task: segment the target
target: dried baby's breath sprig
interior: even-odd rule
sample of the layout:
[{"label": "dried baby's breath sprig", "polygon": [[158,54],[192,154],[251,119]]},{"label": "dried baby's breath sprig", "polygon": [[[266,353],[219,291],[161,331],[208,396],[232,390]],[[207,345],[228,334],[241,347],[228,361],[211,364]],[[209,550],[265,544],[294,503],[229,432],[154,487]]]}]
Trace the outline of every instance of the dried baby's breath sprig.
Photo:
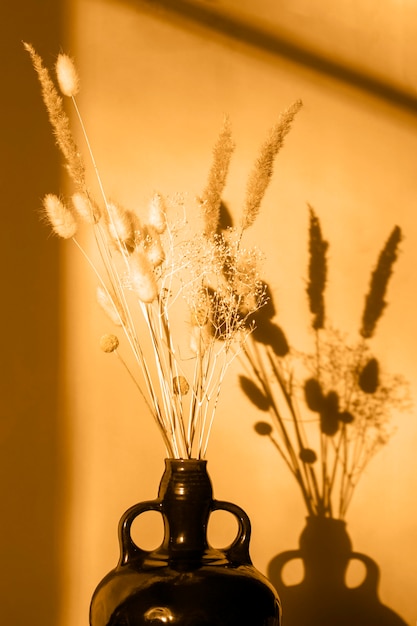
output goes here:
[{"label": "dried baby's breath sprig", "polygon": [[213,161],[209,173],[207,185],[200,198],[201,208],[204,221],[204,232],[207,237],[212,237],[216,232],[219,224],[220,208],[222,196],[226,181],[231,158],[235,145],[232,139],[231,127],[229,118],[225,117],[223,128],[215,145],[213,151]]},{"label": "dried baby's breath sprig", "polygon": [[79,86],[79,77],[72,59],[66,54],[61,53],[58,56],[56,64],[56,73],[59,86],[62,93],[68,97],[73,97],[78,94]]},{"label": "dried baby's breath sprig", "polygon": [[309,206],[310,217],[309,234],[309,264],[308,273],[309,279],[307,287],[307,291],[310,310],[314,317],[312,325],[315,331],[324,327],[325,315],[324,293],[326,284],[327,274],[327,264],[326,253],[328,246],[328,242],[323,239],[320,222],[313,209]]},{"label": "dried baby's breath sprig", "polygon": [[45,195],[43,201],[43,205],[45,213],[50,223],[55,234],[65,239],[70,239],[76,234],[77,228],[77,222],[73,213],[59,197],[52,193]]},{"label": "dried baby's breath sprig", "polygon": [[372,273],[370,284],[370,288],[365,300],[365,306],[362,318],[362,325],[360,333],[363,337],[368,339],[373,336],[377,323],[381,316],[387,304],[384,300],[389,279],[392,273],[394,264],[398,255],[398,246],[402,239],[401,229],[397,226],[395,226],[379,256],[376,268]]},{"label": "dried baby's breath sprig", "polygon": [[273,167],[276,156],[284,144],[284,140],[290,129],[295,116],[302,106],[301,100],[296,100],[285,112],[281,114],[279,121],[272,128],[267,139],[262,146],[260,151],[248,180],[241,224],[242,231],[251,226],[255,221],[259,213],[260,206],[273,174]]},{"label": "dried baby's breath sprig", "polygon": [[36,52],[32,45],[28,43],[24,43],[24,47],[30,55],[34,68],[37,73],[41,87],[43,100],[47,110],[49,118],[57,144],[61,151],[65,159],[68,172],[74,182],[79,189],[85,190],[85,168],[83,159],[75,142],[71,130],[70,121],[64,109],[62,99],[57,90],[50,76],[49,70],[45,67],[41,58]]}]

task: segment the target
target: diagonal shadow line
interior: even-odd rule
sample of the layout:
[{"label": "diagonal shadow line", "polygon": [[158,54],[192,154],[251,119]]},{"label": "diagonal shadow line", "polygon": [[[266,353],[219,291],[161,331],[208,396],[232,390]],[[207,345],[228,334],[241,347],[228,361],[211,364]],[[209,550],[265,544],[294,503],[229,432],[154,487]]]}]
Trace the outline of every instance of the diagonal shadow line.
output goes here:
[{"label": "diagonal shadow line", "polygon": [[197,4],[191,0],[128,0],[129,4],[148,11],[157,12],[162,9],[181,18],[218,33],[225,35],[229,38],[247,44],[270,54],[286,58],[298,64],[314,71],[355,87],[412,113],[417,114],[417,95],[410,92],[403,88],[370,73],[334,60],[297,43],[292,42],[286,37],[279,33],[268,30],[261,24],[251,24],[243,18],[231,12],[226,12],[210,5]]}]

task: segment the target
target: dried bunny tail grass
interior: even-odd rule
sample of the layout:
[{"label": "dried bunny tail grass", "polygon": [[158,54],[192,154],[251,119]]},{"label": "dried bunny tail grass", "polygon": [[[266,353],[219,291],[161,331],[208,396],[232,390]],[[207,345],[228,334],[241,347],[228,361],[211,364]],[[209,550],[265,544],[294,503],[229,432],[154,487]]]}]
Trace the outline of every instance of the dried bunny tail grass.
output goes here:
[{"label": "dried bunny tail grass", "polygon": [[153,270],[153,268],[145,252],[138,250],[132,256],[129,261],[129,286],[139,298],[141,302],[148,304],[153,302],[157,298],[158,292],[157,284]]},{"label": "dried bunny tail grass", "polygon": [[166,229],[167,224],[166,221],[166,206],[163,197],[159,193],[155,193],[152,198],[149,205],[148,218],[147,223],[155,229],[158,234],[162,234]]},{"label": "dried bunny tail grass", "polygon": [[279,121],[273,126],[267,139],[262,146],[260,152],[247,182],[246,196],[241,223],[242,232],[254,223],[259,212],[261,203],[272,176],[274,160],[284,143],[284,139],[289,132],[295,116],[302,106],[301,100],[296,100],[285,112],[281,114]]},{"label": "dried bunny tail grass", "polygon": [[77,228],[77,222],[71,210],[63,203],[59,197],[54,194],[47,194],[43,200],[43,208],[55,234],[65,239],[71,238],[76,234]]},{"label": "dried bunny tail grass", "polygon": [[232,139],[231,125],[228,117],[225,117],[223,128],[213,149],[213,159],[208,178],[207,185],[199,199],[204,220],[204,234],[208,237],[212,237],[216,232],[219,223],[220,209],[223,191],[225,186],[231,158],[235,145]]},{"label": "dried bunny tail grass", "polygon": [[50,76],[48,69],[44,67],[42,59],[36,52],[31,44],[23,43],[24,47],[30,55],[33,66],[37,74],[41,86],[42,96],[44,102],[57,144],[65,159],[68,172],[75,184],[81,189],[85,189],[85,168],[84,163],[78,148],[73,138],[70,126],[70,121],[63,107],[63,102]]},{"label": "dried bunny tail grass", "polygon": [[103,286],[99,285],[97,288],[96,295],[97,301],[100,306],[104,312],[113,323],[117,326],[125,326],[125,317],[121,309],[117,307],[116,303],[117,301],[116,297],[111,295]]},{"label": "dried bunny tail grass", "polygon": [[93,225],[98,223],[100,219],[101,215],[100,209],[96,203],[92,200],[85,194],[81,192],[75,192],[72,197],[72,203],[75,211],[80,218],[87,223]]},{"label": "dried bunny tail grass", "polygon": [[72,59],[66,54],[61,53],[58,56],[55,68],[58,82],[61,92],[68,97],[73,97],[78,93],[79,87],[79,77]]},{"label": "dried bunny tail grass", "polygon": [[131,253],[135,246],[136,233],[141,228],[139,219],[137,215],[118,204],[109,201],[106,206],[107,210],[107,226],[109,235],[114,245],[118,248],[122,246],[124,251]]},{"label": "dried bunny tail grass", "polygon": [[148,224],[143,227],[143,238],[142,243],[143,249],[146,255],[153,267],[158,267],[164,262],[165,258],[165,253],[162,245],[161,238],[156,228]]}]

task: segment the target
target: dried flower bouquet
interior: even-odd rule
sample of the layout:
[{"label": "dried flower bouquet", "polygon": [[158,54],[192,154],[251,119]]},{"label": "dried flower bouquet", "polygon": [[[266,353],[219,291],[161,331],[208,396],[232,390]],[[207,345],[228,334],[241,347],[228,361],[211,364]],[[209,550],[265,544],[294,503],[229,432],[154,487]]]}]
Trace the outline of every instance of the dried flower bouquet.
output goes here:
[{"label": "dried flower bouquet", "polygon": [[[196,202],[191,221],[195,222],[195,213],[199,216],[198,231],[193,230],[181,198],[167,199],[155,192],[144,217],[107,198],[75,97],[79,87],[78,75],[72,60],[65,53],[58,56],[56,66],[57,83],[62,94],[71,100],[95,173],[101,200],[95,198],[87,183],[84,160],[72,134],[70,118],[65,110],[63,99],[42,60],[31,44],[24,44],[39,78],[43,97],[55,137],[75,191],[69,201],[54,194],[46,194],[43,203],[44,211],[55,233],[62,238],[72,240],[86,258],[98,280],[98,301],[114,323],[120,328],[133,356],[133,366],[122,355],[118,334],[105,334],[100,341],[102,349],[119,357],[136,384],[162,435],[168,456],[176,458],[204,458],[222,383],[228,368],[251,332],[250,316],[266,301],[258,266],[260,255],[257,250],[243,246],[243,235],[256,219],[262,199],[272,175],[274,160],[302,103],[297,102],[284,112],[264,143],[248,179],[246,198],[239,227],[222,232],[219,226],[221,199],[234,146],[227,118],[213,151],[213,159],[206,187]],[[91,227],[98,252],[99,264],[92,260],[77,241],[77,231],[83,224]]]},{"label": "dried flower bouquet", "polygon": [[272,303],[255,313],[256,327],[242,352],[247,374],[240,377],[241,387],[254,405],[271,415],[273,422],[260,421],[255,424],[257,434],[269,437],[299,485],[309,515],[344,518],[356,486],[365,468],[380,446],[386,443],[390,434],[389,419],[394,409],[409,408],[408,387],[402,377],[390,375],[384,372],[372,351],[370,340],[375,334],[377,324],[386,306],[386,292],[402,236],[400,228],[395,226],[381,251],[375,268],[372,273],[361,321],[358,340],[352,341],[326,321],[325,292],[327,277],[327,257],[328,243],[323,237],[320,221],[313,209],[309,206],[309,259],[307,293],[314,344],[313,350],[306,354],[298,351],[290,346],[282,329],[273,321],[275,310]]}]

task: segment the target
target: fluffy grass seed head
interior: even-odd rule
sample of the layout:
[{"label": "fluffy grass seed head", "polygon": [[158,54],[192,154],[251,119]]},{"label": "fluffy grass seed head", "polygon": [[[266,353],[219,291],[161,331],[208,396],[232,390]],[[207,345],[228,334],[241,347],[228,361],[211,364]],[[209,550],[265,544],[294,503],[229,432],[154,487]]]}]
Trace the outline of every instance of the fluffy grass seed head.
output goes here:
[{"label": "fluffy grass seed head", "polygon": [[65,239],[70,239],[76,234],[77,228],[77,222],[72,211],[68,208],[60,198],[54,194],[47,194],[43,200],[43,205],[44,211],[50,223],[54,233]]},{"label": "fluffy grass seed head", "polygon": [[137,234],[141,229],[140,221],[137,215],[131,211],[126,209],[117,203],[109,202],[107,205],[107,227],[110,238],[117,249],[123,248],[123,251],[132,252],[135,246]]},{"label": "fluffy grass seed head", "polygon": [[85,193],[77,192],[72,195],[72,203],[75,211],[82,221],[92,225],[97,224],[100,220],[101,214],[100,209],[97,204],[84,194]]},{"label": "fluffy grass seed head", "polygon": [[141,250],[136,250],[129,260],[129,286],[136,294],[143,303],[151,304],[157,297],[158,293],[158,288],[152,265],[145,252]]},{"label": "fluffy grass seed head", "polygon": [[225,186],[231,158],[235,145],[232,139],[231,126],[229,118],[225,117],[223,127],[213,150],[213,158],[206,186],[199,200],[202,214],[204,221],[204,232],[207,237],[211,237],[216,233],[219,223],[222,194]]},{"label": "fluffy grass seed head", "polygon": [[160,235],[154,227],[146,224],[143,229],[143,237],[141,242],[143,250],[154,268],[161,266],[165,259],[165,254]]},{"label": "fluffy grass seed head", "polygon": [[74,140],[71,129],[70,120],[64,109],[63,101],[57,90],[48,70],[44,65],[42,59],[36,52],[33,46],[28,43],[23,43],[24,47],[29,54],[34,68],[37,74],[41,88],[42,96],[44,102],[57,144],[65,160],[65,164],[69,175],[75,184],[80,189],[85,189],[85,167],[84,162],[78,147]]},{"label": "fluffy grass seed head", "polygon": [[66,54],[61,53],[58,56],[55,69],[59,87],[64,96],[73,97],[78,93],[79,87],[79,77],[72,59]]},{"label": "fluffy grass seed head", "polygon": [[276,156],[283,146],[285,137],[289,133],[293,121],[296,115],[302,106],[301,100],[297,100],[285,111],[281,114],[279,120],[271,129],[269,135],[261,147],[260,151],[247,181],[246,195],[241,222],[241,228],[244,230],[251,226],[255,221],[259,212],[261,203],[273,174],[273,167]]},{"label": "fluffy grass seed head", "polygon": [[147,223],[155,229],[158,234],[162,234],[166,229],[166,208],[164,200],[161,194],[155,193],[152,198],[149,205],[148,216]]}]

